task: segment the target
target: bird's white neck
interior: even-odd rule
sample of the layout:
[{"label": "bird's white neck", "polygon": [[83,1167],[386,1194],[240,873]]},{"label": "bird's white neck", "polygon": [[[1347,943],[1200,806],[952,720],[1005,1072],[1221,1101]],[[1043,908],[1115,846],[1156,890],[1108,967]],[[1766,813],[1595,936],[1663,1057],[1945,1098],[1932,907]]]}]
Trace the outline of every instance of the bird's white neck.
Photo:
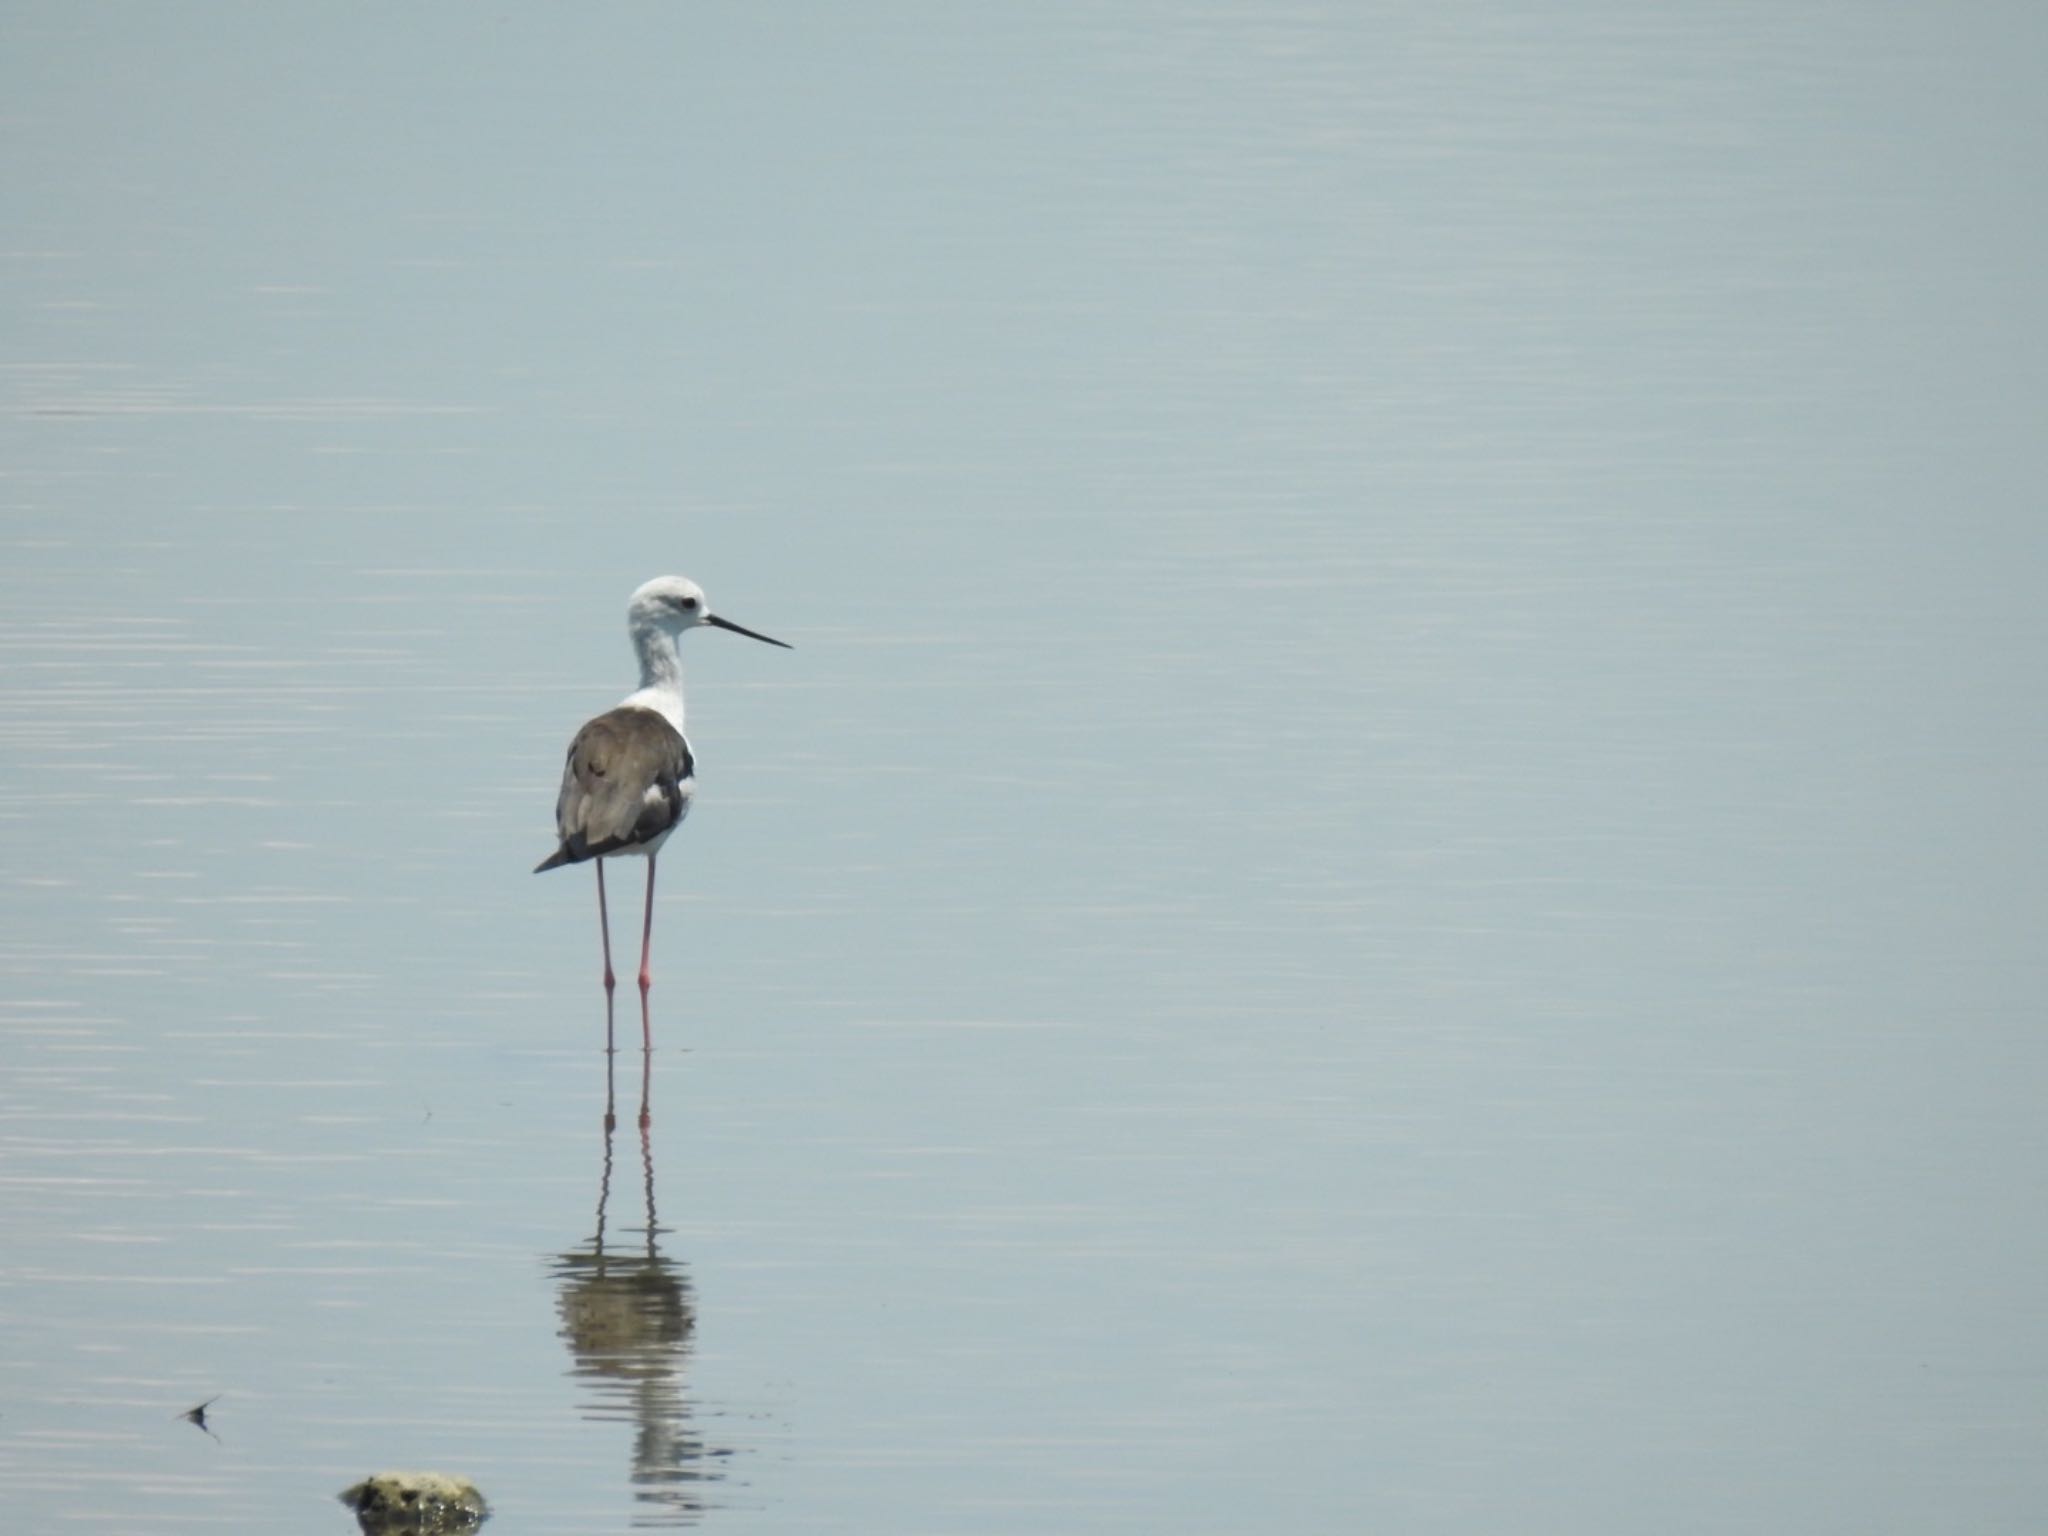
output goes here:
[{"label": "bird's white neck", "polygon": [[662,715],[678,732],[682,732],[684,715],[681,662],[676,636],[660,628],[650,626],[634,630],[633,637],[640,661],[641,687],[623,701],[623,706],[649,708]]}]

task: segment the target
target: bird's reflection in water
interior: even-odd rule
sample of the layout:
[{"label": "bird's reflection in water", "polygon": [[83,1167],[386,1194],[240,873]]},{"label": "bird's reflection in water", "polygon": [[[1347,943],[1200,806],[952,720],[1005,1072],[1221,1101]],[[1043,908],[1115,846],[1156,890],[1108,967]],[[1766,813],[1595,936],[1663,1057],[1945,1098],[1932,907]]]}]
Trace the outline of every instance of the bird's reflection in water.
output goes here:
[{"label": "bird's reflection in water", "polygon": [[[634,1427],[632,1478],[642,1510],[635,1525],[680,1525],[694,1522],[705,1512],[704,1483],[721,1478],[729,1451],[709,1446],[695,1427],[683,1384],[695,1325],[694,1298],[685,1267],[660,1253],[651,1144],[650,1059],[643,1051],[639,1127],[646,1225],[620,1229],[627,1241],[614,1245],[607,1231],[615,1127],[614,1052],[607,1049],[602,1168],[594,1234],[585,1245],[554,1260],[562,1334],[574,1356],[573,1376],[592,1385],[582,1411],[592,1421],[630,1420]],[[607,1038],[610,1045],[611,1007],[607,999]]]}]

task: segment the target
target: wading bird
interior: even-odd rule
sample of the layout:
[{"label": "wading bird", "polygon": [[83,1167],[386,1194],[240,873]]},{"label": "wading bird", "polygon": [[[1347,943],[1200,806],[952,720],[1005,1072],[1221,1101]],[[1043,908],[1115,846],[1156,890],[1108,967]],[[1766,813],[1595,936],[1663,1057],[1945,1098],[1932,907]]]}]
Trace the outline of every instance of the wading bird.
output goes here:
[{"label": "wading bird", "polygon": [[556,811],[559,846],[534,872],[592,860],[596,868],[606,990],[613,988],[603,860],[629,855],[647,858],[647,880],[639,986],[644,994],[650,986],[651,926],[656,854],[687,813],[694,787],[694,759],[685,734],[679,639],[686,630],[706,624],[787,649],[788,645],[711,613],[701,588],[687,579],[668,575],[646,582],[631,595],[627,624],[640,663],[640,686],[617,707],[586,722],[569,745]]}]

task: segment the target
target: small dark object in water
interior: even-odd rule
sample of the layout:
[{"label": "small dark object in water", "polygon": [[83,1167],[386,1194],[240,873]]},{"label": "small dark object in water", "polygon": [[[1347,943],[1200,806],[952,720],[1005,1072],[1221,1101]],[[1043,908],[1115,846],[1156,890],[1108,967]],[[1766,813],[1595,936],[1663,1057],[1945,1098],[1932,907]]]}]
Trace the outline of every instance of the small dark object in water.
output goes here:
[{"label": "small dark object in water", "polygon": [[207,1411],[213,1404],[219,1401],[222,1394],[217,1394],[196,1406],[177,1415],[178,1419],[196,1426],[220,1443],[219,1437],[207,1423]]},{"label": "small dark object in water", "polygon": [[435,1473],[393,1472],[375,1475],[341,1492],[337,1498],[356,1512],[360,1529],[368,1536],[447,1536],[474,1531],[489,1515],[488,1505],[479,1490],[468,1480]]}]

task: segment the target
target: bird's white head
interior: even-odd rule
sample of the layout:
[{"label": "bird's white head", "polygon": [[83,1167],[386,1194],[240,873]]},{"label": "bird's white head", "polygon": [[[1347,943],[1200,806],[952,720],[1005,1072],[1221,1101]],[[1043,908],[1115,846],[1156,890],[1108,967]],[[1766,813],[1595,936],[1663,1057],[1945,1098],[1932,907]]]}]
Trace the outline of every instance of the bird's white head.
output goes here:
[{"label": "bird's white head", "polygon": [[634,591],[629,602],[629,625],[635,632],[657,629],[677,634],[700,623],[709,612],[702,589],[693,582],[679,576],[662,576],[646,582]]},{"label": "bird's white head", "polygon": [[788,644],[751,630],[713,614],[702,590],[696,583],[678,576],[662,576],[647,582],[634,591],[629,603],[629,627],[636,639],[659,632],[677,638],[684,631],[702,624],[724,629],[788,649]]}]

